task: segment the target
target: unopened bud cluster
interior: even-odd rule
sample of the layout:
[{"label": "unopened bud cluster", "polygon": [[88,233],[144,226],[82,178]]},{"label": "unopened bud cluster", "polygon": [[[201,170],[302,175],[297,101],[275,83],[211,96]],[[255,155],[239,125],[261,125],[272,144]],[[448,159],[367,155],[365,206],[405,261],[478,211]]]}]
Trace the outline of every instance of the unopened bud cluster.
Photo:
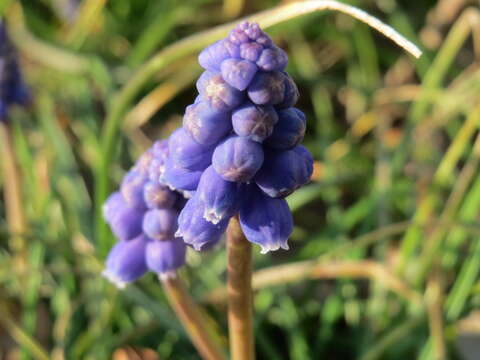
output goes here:
[{"label": "unopened bud cluster", "polygon": [[175,236],[177,229],[179,210],[185,205],[185,200],[181,194],[172,190],[160,181],[168,154],[168,146],[166,141],[158,141],[146,152],[139,159],[135,165],[125,176],[118,191],[110,196],[104,206],[104,216],[112,231],[118,240],[108,255],[104,276],[121,288],[140,277],[148,271],[152,271],[162,276],[168,276],[185,263],[185,257],[186,247],[183,241]]},{"label": "unopened bud cluster", "polygon": [[186,108],[182,127],[172,134],[169,140],[169,155],[162,178],[171,188],[189,192],[191,196],[180,214],[177,235],[183,237],[184,241],[198,250],[209,248],[219,240],[232,216],[239,214],[240,224],[248,240],[261,246],[263,253],[281,248],[288,249],[287,241],[293,229],[292,215],[284,198],[309,181],[313,168],[313,159],[308,150],[300,144],[304,137],[306,126],[306,116],[294,106],[298,99],[298,90],[293,80],[285,71],[288,60],[286,53],[272,42],[271,38],[254,23],[243,22],[230,32],[228,37],[209,46],[199,54],[199,63],[205,70],[196,83],[199,94],[194,103]]}]

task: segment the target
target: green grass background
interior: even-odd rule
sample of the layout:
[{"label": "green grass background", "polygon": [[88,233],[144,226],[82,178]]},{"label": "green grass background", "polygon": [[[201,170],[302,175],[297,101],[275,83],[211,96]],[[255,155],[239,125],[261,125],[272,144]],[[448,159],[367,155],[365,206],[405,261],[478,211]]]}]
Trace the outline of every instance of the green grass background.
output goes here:
[{"label": "green grass background", "polygon": [[[308,128],[305,143],[316,159],[314,181],[288,198],[296,224],[290,250],[261,256],[255,247],[254,264],[256,270],[292,263],[285,273],[272,272],[255,295],[255,322],[257,359],[423,359],[479,359],[480,348],[467,358],[465,339],[479,339],[480,271],[480,180],[479,99],[480,83],[478,30],[480,15],[474,1],[462,0],[361,0],[348,2],[382,19],[421,47],[425,55],[417,61],[385,38],[349,16],[331,12],[316,13],[276,25],[268,31],[291,58],[287,69],[298,84],[302,96],[297,106],[307,114]],[[0,203],[0,359],[199,359],[151,273],[124,291],[118,291],[100,276],[103,259],[114,240],[96,210],[105,194],[116,186],[138,155],[153,141],[166,136],[180,124],[183,110],[195,98],[194,81],[201,71],[196,61],[198,45],[166,48],[180,40],[226,22],[281,4],[275,0],[188,0],[82,0],[2,0],[0,7],[18,51],[33,100],[28,109],[13,109],[10,117],[22,179],[23,204],[29,227],[23,238],[29,251],[22,255],[12,251],[4,203]],[[221,333],[226,334],[225,305],[208,303],[208,294],[225,283],[225,251],[223,246],[203,255],[191,251],[182,274],[196,300],[202,303]],[[306,271],[288,282],[288,274],[306,263],[318,271]],[[26,256],[26,268],[17,265],[18,256]],[[151,67],[157,69],[133,84]],[[0,174],[0,187],[8,174]]]}]

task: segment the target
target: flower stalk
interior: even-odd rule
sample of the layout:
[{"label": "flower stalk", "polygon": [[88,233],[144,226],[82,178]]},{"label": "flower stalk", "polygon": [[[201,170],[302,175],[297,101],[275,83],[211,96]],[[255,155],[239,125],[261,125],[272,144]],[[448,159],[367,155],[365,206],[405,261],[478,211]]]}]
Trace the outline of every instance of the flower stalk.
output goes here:
[{"label": "flower stalk", "polygon": [[170,303],[185,329],[194,345],[204,360],[223,360],[227,358],[224,355],[218,339],[206,325],[206,322],[199,308],[186,290],[184,284],[175,272],[175,275],[159,277],[165,292],[168,298]]},{"label": "flower stalk", "polygon": [[22,200],[21,187],[21,179],[18,167],[16,154],[14,150],[12,131],[10,124],[5,122],[0,121],[0,143],[2,158],[2,163],[4,178],[4,195],[6,207],[6,214],[8,226],[10,234],[10,246],[13,253],[17,255],[16,264],[23,267],[25,264],[26,249],[23,236],[26,230],[26,223]]},{"label": "flower stalk", "polygon": [[229,336],[231,359],[236,360],[251,360],[255,359],[254,350],[253,321],[253,299],[251,279],[252,279],[252,245],[245,237],[240,227],[239,221],[237,215],[230,220],[227,232],[227,250],[228,272],[228,314]]}]

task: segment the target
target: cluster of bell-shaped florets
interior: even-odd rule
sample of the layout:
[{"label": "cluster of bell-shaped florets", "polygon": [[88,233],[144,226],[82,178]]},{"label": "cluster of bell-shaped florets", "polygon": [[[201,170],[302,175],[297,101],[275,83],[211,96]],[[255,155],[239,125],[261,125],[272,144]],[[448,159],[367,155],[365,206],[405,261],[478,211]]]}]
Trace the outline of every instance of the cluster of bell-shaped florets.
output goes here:
[{"label": "cluster of bell-shaped florets", "polygon": [[292,78],[284,71],[288,61],[286,53],[274,44],[269,36],[255,23],[243,22],[230,32],[228,37],[209,46],[199,54],[199,63],[205,70],[196,83],[199,94],[194,103],[186,108],[182,127],[172,134],[169,140],[170,156],[166,163],[163,180],[173,189],[191,192],[191,197],[180,214],[177,234],[197,250],[202,250],[217,242],[226,229],[229,219],[238,213],[241,226],[248,240],[261,246],[263,253],[281,248],[288,249],[287,241],[293,229],[292,215],[284,198],[309,181],[313,168],[313,158],[307,149],[299,144],[303,139],[306,127],[306,116],[294,106],[298,99],[298,90]]},{"label": "cluster of bell-shaped florets", "polygon": [[184,207],[185,200],[182,194],[172,190],[160,181],[168,154],[168,144],[166,140],[157,142],[141,156],[135,165],[125,176],[118,191],[114,193],[109,197],[104,206],[104,216],[111,229],[118,241],[111,250],[106,261],[104,276],[121,288],[140,277],[148,271],[153,271],[163,278],[174,274],[175,270],[185,264],[186,245],[181,239],[174,236],[177,229],[179,211]]},{"label": "cluster of bell-shaped florets", "polygon": [[27,89],[23,80],[19,66],[16,52],[9,39],[4,23],[0,20],[0,121],[6,121],[9,107],[14,104],[25,105],[28,101],[29,98]]}]

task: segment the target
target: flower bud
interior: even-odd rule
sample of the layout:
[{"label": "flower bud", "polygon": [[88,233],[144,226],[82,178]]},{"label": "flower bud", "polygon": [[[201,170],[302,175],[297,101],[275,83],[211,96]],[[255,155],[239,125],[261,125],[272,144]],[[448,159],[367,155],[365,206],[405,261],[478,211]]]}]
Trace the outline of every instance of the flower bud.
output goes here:
[{"label": "flower bud", "polygon": [[274,45],[272,47],[264,49],[256,63],[259,68],[264,71],[283,71],[287,65],[288,61],[288,57],[284,50]]},{"label": "flower bud", "polygon": [[258,69],[256,65],[250,61],[238,59],[227,59],[222,62],[221,67],[221,73],[223,78],[228,84],[237,89],[241,91],[245,90],[248,86],[254,77]]},{"label": "flower bud", "polygon": [[132,168],[124,177],[121,185],[120,190],[125,200],[130,206],[140,208],[140,209],[146,207],[144,200],[143,193],[143,189],[145,185],[148,180],[148,177]]},{"label": "flower bud", "polygon": [[129,283],[144,275],[148,269],[145,260],[145,250],[147,243],[147,239],[145,236],[141,235],[130,241],[119,241],[111,250],[106,261],[106,267],[102,274],[105,277],[119,288],[122,289]]},{"label": "flower bud", "polygon": [[212,159],[212,164],[215,170],[224,180],[236,182],[245,182],[249,180],[253,177],[263,164],[264,156],[262,146],[258,143],[251,140],[245,137],[232,136],[216,147]]},{"label": "flower bud", "polygon": [[284,85],[285,89],[284,98],[282,102],[276,105],[277,110],[278,109],[284,109],[292,107],[297,103],[299,97],[299,93],[298,88],[295,83],[293,79],[286,73],[284,71],[285,78]]},{"label": "flower bud", "polygon": [[199,55],[198,60],[200,64],[204,69],[212,71],[220,71],[220,65],[223,60],[230,58],[239,58],[239,50],[238,46],[225,39],[216,42],[203,50]]},{"label": "flower bud", "polygon": [[280,103],[284,100],[285,92],[285,75],[280,72],[277,71],[273,72],[258,72],[248,87],[248,96],[253,103],[260,105],[275,105]]},{"label": "flower bud", "polygon": [[264,254],[270,251],[278,250],[280,248],[287,250],[289,249],[287,242],[293,230],[293,221],[291,213],[287,203],[284,199],[277,199],[271,198],[263,194],[254,184],[248,186],[248,195],[246,201],[244,201],[240,210],[240,225],[247,239],[251,242],[260,245],[262,249],[260,253]]},{"label": "flower bud", "polygon": [[165,165],[165,169],[161,177],[161,181],[171,188],[173,190],[184,190],[189,191],[196,190],[199,181],[203,171],[198,170],[192,171],[176,166],[176,165],[172,158],[167,160]]},{"label": "flower bud", "polygon": [[117,192],[110,195],[105,204],[103,210],[105,220],[109,224],[112,231],[117,238],[121,240],[129,240],[134,238],[141,234],[142,230],[142,223],[144,211],[143,209],[135,208],[130,206],[119,192]]},{"label": "flower bud", "polygon": [[175,210],[169,209],[153,209],[146,212],[143,219],[143,231],[146,235],[152,239],[159,240],[164,240],[172,238],[177,230],[177,218],[178,214]]},{"label": "flower bud", "polygon": [[256,42],[248,42],[240,45],[240,57],[246,60],[253,62],[253,63],[257,61],[264,48],[262,45]]},{"label": "flower bud", "polygon": [[221,220],[229,218],[237,213],[240,206],[241,196],[241,185],[237,183],[224,180],[223,178],[218,175],[212,166],[209,166],[204,172],[200,180],[197,191],[198,200],[204,205],[204,212],[203,217],[208,221],[214,224],[218,224]]},{"label": "flower bud", "polygon": [[195,250],[199,251],[208,249],[215,245],[220,239],[222,235],[225,231],[228,224],[228,219],[225,219],[216,224],[214,224],[206,220],[203,216],[205,212],[204,206],[200,200],[195,196],[187,202],[178,219],[178,230],[175,236],[183,238],[184,242],[192,246]]},{"label": "flower bud", "polygon": [[267,46],[271,46],[272,44],[271,40],[267,34],[262,31],[257,23],[252,23],[245,21],[236,26],[234,29],[232,29],[228,37],[229,41],[233,43],[238,45],[254,41],[262,45]]},{"label": "flower bud", "polygon": [[157,182],[150,181],[145,185],[144,190],[144,200],[148,208],[172,208],[177,200],[177,195],[167,187]]},{"label": "flower bud", "polygon": [[[185,114],[183,118],[183,127],[191,137],[196,142],[205,146],[215,145],[231,131],[232,127],[229,113],[215,111],[204,101],[200,101],[191,105],[187,106]],[[211,148],[210,156],[213,151]],[[208,162],[210,163],[210,158]]]},{"label": "flower bud", "polygon": [[197,82],[197,88],[202,97],[209,105],[212,109],[223,112],[227,112],[230,111],[242,102],[244,98],[244,93],[231,86],[222,78],[221,74],[209,71],[205,71],[200,77]]},{"label": "flower bud", "polygon": [[154,160],[154,156],[153,153],[150,148],[149,150],[148,150],[142,154],[136,162],[134,166],[131,170],[135,171],[143,176],[148,176],[150,167],[152,162]]},{"label": "flower bud", "polygon": [[306,184],[309,181],[313,171],[313,159],[309,151],[300,145],[290,150],[280,151],[270,151],[266,152],[264,164],[255,177],[256,184],[268,195],[275,198],[287,196],[301,186]]},{"label": "flower bud", "polygon": [[186,248],[185,244],[180,238],[174,238],[164,241],[151,241],[147,244],[146,251],[146,262],[148,269],[160,275],[160,277],[169,277],[177,269],[185,264]]},{"label": "flower bud", "polygon": [[276,149],[291,149],[300,143],[304,137],[306,129],[306,121],[305,114],[296,108],[289,108],[287,109],[278,111],[278,116],[279,120],[275,127],[271,136],[265,140],[265,143],[268,147]]},{"label": "flower bud", "polygon": [[199,170],[203,170],[210,165],[213,151],[213,147],[200,144],[193,139],[185,129],[179,128],[170,136],[169,143],[169,153],[176,166],[190,171]]},{"label": "flower bud", "polygon": [[274,108],[268,105],[266,106],[256,105],[248,101],[240,107],[233,111],[232,116],[233,129],[237,135],[249,137],[252,140],[258,142],[262,142],[271,135],[274,130],[274,127],[278,120],[277,114]]}]

